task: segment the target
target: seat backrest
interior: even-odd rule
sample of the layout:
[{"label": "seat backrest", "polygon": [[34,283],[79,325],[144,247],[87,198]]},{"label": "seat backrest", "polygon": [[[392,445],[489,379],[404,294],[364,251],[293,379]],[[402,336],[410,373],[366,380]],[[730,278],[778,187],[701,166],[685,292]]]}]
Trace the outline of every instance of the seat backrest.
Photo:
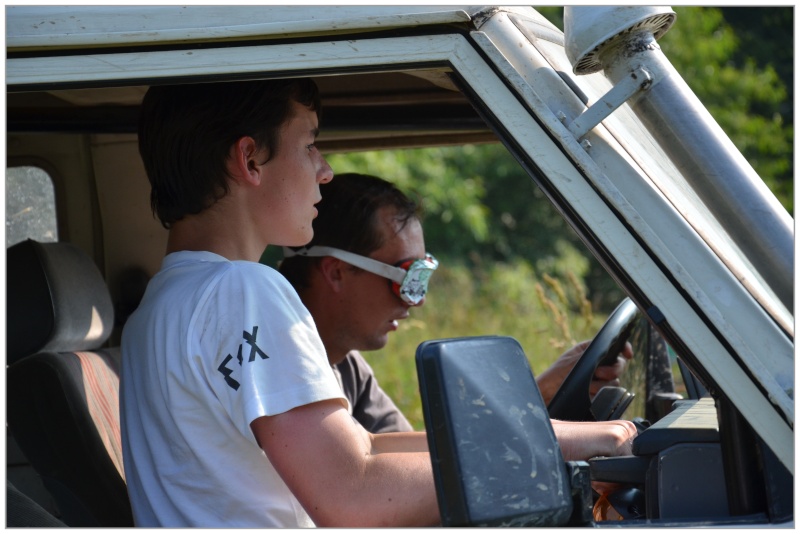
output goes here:
[{"label": "seat backrest", "polygon": [[7,497],[6,518],[6,528],[32,527],[45,528],[53,528],[66,527],[66,525],[51,514],[35,501],[19,490],[9,481],[7,481],[6,493]]},{"label": "seat backrest", "polygon": [[7,416],[9,429],[56,502],[63,521],[70,526],[134,526],[123,471],[119,417],[119,348],[101,348],[110,336],[114,323],[114,312],[107,286],[94,262],[78,248],[67,243],[42,243],[29,240],[7,248],[7,365]]}]

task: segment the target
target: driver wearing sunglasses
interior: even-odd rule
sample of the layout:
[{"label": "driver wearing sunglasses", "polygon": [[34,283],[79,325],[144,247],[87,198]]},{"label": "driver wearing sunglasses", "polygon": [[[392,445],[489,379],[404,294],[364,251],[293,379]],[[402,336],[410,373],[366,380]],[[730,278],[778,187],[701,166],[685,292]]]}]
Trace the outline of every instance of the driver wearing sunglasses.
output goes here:
[{"label": "driver wearing sunglasses", "polygon": [[284,248],[284,257],[290,257],[296,255],[311,257],[319,257],[330,256],[341,260],[366,271],[388,279],[391,291],[402,300],[411,306],[418,306],[426,296],[429,281],[433,273],[438,268],[438,261],[428,252],[424,258],[403,260],[395,265],[390,265],[371,258],[333,247],[323,246],[312,246],[295,250],[287,247]]},{"label": "driver wearing sunglasses", "polygon": [[[323,199],[317,206],[319,215],[313,222],[314,238],[303,248],[284,248],[284,258],[278,269],[297,291],[314,319],[334,371],[353,410],[352,416],[371,433],[380,433],[413,430],[412,426],[380,386],[372,370],[360,352],[382,349],[387,345],[390,332],[397,330],[399,321],[407,319],[414,308],[424,305],[429,281],[439,263],[426,250],[423,232],[416,204],[389,182],[373,176],[347,173],[337,175],[333,181],[320,187]],[[557,389],[589,342],[585,342],[567,350],[555,363],[536,378],[543,396]],[[591,389],[613,384],[626,365],[621,356],[615,365],[598,367]]]}]

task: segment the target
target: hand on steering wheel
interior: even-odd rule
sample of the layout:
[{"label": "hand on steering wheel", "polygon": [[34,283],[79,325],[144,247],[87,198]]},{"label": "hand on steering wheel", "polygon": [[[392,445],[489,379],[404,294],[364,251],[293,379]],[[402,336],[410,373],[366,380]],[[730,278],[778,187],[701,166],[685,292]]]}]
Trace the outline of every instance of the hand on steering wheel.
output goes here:
[{"label": "hand on steering wheel", "polygon": [[[613,365],[618,355],[622,350],[640,314],[638,307],[627,297],[614,311],[589,345],[556,392],[548,406],[548,411],[551,419],[578,421],[589,421],[602,420],[620,413],[620,410],[607,408],[593,410],[589,390],[595,371],[599,365]],[[604,388],[595,400],[613,406],[624,403],[623,410],[630,402],[632,395],[620,388],[615,390]],[[603,413],[596,415],[595,410]]]}]

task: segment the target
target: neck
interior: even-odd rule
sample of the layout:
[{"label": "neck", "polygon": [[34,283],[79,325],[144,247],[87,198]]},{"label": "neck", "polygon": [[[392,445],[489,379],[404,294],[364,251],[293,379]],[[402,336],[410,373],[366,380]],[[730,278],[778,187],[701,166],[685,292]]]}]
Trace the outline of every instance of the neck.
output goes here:
[{"label": "neck", "polygon": [[215,209],[216,205],[199,214],[187,216],[177,222],[170,228],[167,245],[167,253],[182,251],[209,251],[233,261],[237,260],[258,261],[266,247],[268,243],[262,243],[257,233],[253,231],[253,225],[234,217],[227,216],[224,211]]},{"label": "neck", "polygon": [[336,316],[328,313],[323,309],[326,303],[313,298],[316,293],[311,290],[299,291],[299,295],[303,303],[309,311],[314,319],[319,334],[325,348],[330,365],[335,365],[344,360],[351,349],[340,342],[340,337],[339,333],[341,329],[331,322],[330,318]]}]

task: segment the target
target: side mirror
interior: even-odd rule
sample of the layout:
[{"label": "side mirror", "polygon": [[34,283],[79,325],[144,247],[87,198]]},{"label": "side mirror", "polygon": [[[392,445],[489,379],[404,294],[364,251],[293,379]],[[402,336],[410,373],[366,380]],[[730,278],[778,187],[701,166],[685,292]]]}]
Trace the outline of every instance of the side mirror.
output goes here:
[{"label": "side mirror", "polygon": [[523,350],[515,339],[501,335],[425,341],[417,348],[416,361],[423,410],[438,500],[443,526],[561,526],[569,521],[573,511],[573,501],[569,475],[554,433],[547,410]]}]

